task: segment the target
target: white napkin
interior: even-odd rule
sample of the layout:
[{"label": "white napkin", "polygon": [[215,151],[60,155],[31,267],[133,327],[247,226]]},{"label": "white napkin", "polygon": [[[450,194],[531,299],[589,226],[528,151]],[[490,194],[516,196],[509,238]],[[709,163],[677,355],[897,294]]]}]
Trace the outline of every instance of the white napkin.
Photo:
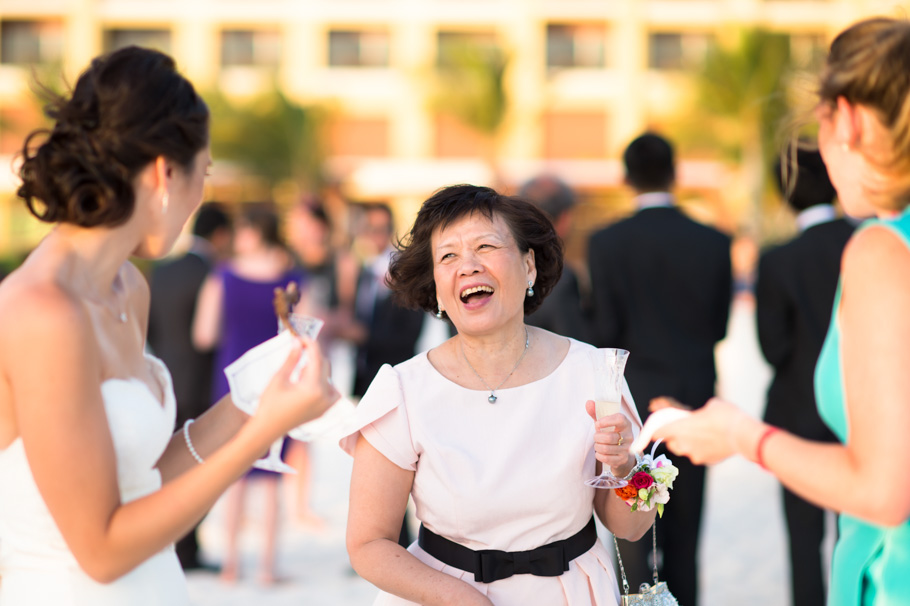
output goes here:
[{"label": "white napkin", "polygon": [[634,441],[630,448],[632,452],[642,453],[649,443],[650,443],[655,432],[664,426],[668,424],[687,417],[692,414],[690,411],[670,407],[659,410],[649,415],[645,422],[639,435]]},{"label": "white napkin", "polygon": [[[274,337],[249,350],[224,369],[230,389],[233,402],[238,408],[251,415],[255,413],[259,403],[259,399],[273,377],[287,359],[292,347],[294,337],[286,330]],[[319,438],[338,440],[344,435],[344,428],[353,415],[355,407],[348,399],[341,398],[318,418],[292,429],[288,435],[293,438],[302,441],[308,441]],[[305,349],[290,379],[295,380],[306,363],[307,353]]]}]

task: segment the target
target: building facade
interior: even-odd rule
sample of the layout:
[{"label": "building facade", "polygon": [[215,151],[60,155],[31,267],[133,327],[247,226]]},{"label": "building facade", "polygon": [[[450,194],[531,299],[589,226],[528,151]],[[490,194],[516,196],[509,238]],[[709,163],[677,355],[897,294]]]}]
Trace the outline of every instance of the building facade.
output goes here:
[{"label": "building facade", "polygon": [[[23,137],[40,119],[29,87],[33,75],[58,70],[72,82],[94,55],[129,44],[151,45],[174,55],[180,69],[203,91],[217,88],[230,95],[248,95],[274,85],[298,103],[323,105],[331,109],[326,131],[327,170],[353,198],[389,200],[408,209],[439,186],[455,182],[496,183],[510,188],[543,169],[557,174],[581,190],[600,191],[621,186],[620,152],[628,141],[647,127],[660,128],[687,106],[687,75],[699,66],[709,45],[741,26],[759,26],[789,35],[794,57],[817,55],[844,25],[868,14],[896,14],[903,3],[845,0],[0,0],[0,197],[11,197],[16,182],[7,168]],[[436,100],[444,96],[432,74],[451,48],[464,41],[497,47],[508,60],[503,83],[509,106],[494,132],[477,132],[439,110]],[[716,163],[683,159],[681,185],[695,188],[722,189],[729,173]],[[0,212],[0,249],[17,246],[19,221],[9,209]]]}]

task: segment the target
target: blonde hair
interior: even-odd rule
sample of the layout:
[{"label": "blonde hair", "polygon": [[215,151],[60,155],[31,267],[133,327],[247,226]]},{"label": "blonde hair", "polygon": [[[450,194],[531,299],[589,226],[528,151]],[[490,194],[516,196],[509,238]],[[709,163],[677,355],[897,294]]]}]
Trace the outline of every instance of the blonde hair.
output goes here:
[{"label": "blonde hair", "polygon": [[887,140],[884,146],[887,151],[882,157],[865,155],[870,165],[883,173],[885,186],[866,187],[871,202],[877,206],[891,210],[901,210],[910,204],[910,21],[880,17],[860,21],[840,33],[832,42],[818,91],[821,102],[836,104],[838,98],[843,97],[852,104],[859,104],[871,109],[877,114]]}]

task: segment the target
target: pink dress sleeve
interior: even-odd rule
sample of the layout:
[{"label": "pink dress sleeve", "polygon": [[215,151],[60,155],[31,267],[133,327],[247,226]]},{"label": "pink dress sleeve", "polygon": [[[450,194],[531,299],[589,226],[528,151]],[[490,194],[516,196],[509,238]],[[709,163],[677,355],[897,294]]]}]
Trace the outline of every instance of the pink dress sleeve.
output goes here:
[{"label": "pink dress sleeve", "polygon": [[394,368],[386,364],[382,366],[358,405],[352,423],[348,428],[350,433],[339,440],[341,448],[352,455],[358,438],[361,433],[369,443],[394,464],[409,471],[416,471],[418,456],[413,444],[400,376]]}]

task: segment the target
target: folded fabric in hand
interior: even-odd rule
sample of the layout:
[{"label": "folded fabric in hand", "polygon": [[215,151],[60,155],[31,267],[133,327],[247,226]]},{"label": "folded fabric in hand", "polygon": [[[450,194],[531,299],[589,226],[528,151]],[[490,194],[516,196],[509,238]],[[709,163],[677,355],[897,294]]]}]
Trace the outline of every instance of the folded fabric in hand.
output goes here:
[{"label": "folded fabric in hand", "polygon": [[[259,400],[272,378],[284,363],[290,353],[295,338],[288,330],[283,332],[249,350],[224,369],[234,404],[249,415],[254,414],[258,406]],[[345,398],[340,399],[320,417],[291,430],[288,435],[303,442],[321,438],[336,440],[345,435],[345,426],[354,414],[355,406]],[[305,349],[291,377],[294,381],[307,362],[307,353]]]},{"label": "folded fabric in hand", "polygon": [[633,443],[630,448],[633,453],[642,453],[647,446],[652,440],[654,433],[665,425],[687,417],[692,413],[690,411],[677,408],[664,408],[649,415],[644,424],[638,436]]}]

